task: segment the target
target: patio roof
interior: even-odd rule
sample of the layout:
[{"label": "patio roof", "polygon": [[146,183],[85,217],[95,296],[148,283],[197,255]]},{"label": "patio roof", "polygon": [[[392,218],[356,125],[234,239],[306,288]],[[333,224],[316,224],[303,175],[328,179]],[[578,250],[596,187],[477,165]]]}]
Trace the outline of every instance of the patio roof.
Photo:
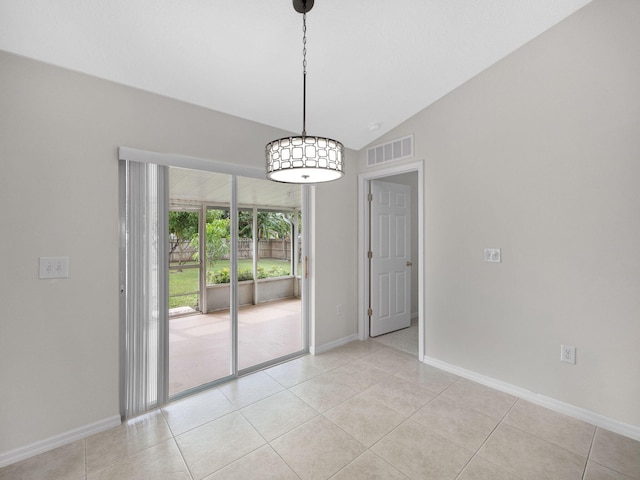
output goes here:
[{"label": "patio roof", "polygon": [[[175,167],[169,167],[169,182],[170,204],[174,206],[201,203],[224,205],[230,205],[231,179],[230,175]],[[238,206],[253,206],[282,209],[299,209],[301,205],[301,186],[293,184],[282,184],[256,178],[238,177],[237,185],[238,191]]]}]

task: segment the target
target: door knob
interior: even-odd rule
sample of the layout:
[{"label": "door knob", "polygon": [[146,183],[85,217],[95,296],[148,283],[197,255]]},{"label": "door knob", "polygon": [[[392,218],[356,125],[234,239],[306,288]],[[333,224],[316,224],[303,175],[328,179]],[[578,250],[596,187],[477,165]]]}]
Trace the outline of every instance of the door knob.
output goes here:
[{"label": "door knob", "polygon": [[407,265],[408,267],[412,266],[412,262],[411,261],[407,261],[406,263],[406,267]]}]

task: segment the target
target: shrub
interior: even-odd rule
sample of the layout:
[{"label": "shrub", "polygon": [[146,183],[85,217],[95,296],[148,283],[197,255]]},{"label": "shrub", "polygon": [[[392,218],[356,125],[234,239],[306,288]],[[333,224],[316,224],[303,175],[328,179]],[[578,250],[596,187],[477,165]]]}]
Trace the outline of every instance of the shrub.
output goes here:
[{"label": "shrub", "polygon": [[[271,278],[285,276],[289,275],[289,270],[283,267],[276,266],[266,269],[259,265],[257,275],[258,279]],[[209,284],[219,284],[230,283],[230,268],[224,268],[214,272],[209,271],[207,274],[207,280]],[[238,281],[254,280],[253,279],[252,269],[242,269],[238,271]]]},{"label": "shrub", "polygon": [[248,269],[238,270],[238,281],[240,281],[253,280],[253,274],[252,270]]},{"label": "shrub", "polygon": [[230,281],[230,268],[224,268],[217,271],[212,272],[212,271],[207,272],[207,277],[208,283],[218,284],[229,283]]},{"label": "shrub", "polygon": [[279,277],[289,275],[288,269],[278,266],[274,266],[268,269],[264,269],[262,266],[258,266],[258,270],[257,274],[259,279]]}]

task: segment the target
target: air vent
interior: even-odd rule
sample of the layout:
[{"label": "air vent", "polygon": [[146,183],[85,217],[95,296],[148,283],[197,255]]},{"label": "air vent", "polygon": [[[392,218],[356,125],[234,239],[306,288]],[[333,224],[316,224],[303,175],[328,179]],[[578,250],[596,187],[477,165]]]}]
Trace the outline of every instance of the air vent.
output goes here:
[{"label": "air vent", "polygon": [[413,134],[405,137],[371,147],[367,151],[367,166],[370,167],[384,163],[401,160],[412,157],[414,155],[413,148]]}]

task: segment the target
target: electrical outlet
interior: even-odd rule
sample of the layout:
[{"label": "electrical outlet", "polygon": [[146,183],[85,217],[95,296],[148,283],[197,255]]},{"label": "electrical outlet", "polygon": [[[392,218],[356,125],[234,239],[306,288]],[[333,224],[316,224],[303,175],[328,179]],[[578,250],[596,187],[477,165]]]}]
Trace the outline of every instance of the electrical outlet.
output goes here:
[{"label": "electrical outlet", "polygon": [[336,307],[336,314],[337,316],[341,316],[343,313],[343,305],[341,304],[337,304]]},{"label": "electrical outlet", "polygon": [[576,347],[572,346],[561,345],[561,356],[560,360],[567,363],[574,364],[576,363]]}]

